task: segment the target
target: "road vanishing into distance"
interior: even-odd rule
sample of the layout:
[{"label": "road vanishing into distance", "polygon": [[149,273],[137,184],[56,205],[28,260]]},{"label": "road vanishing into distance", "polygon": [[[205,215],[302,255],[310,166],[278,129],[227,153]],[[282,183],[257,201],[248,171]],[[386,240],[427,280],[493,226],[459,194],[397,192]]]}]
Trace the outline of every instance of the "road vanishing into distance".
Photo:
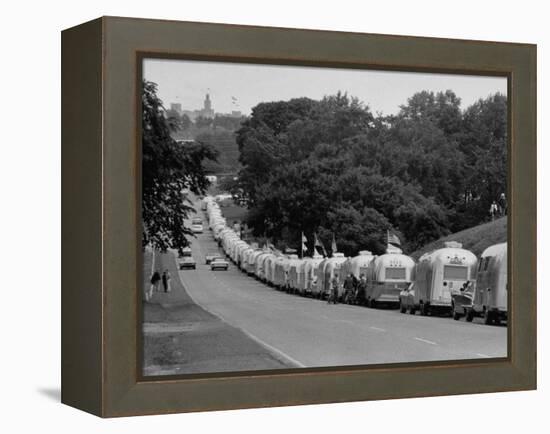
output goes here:
[{"label": "road vanishing into distance", "polygon": [[[455,321],[448,317],[425,316],[404,314],[395,309],[376,309],[342,304],[330,305],[325,301],[285,293],[272,288],[241,271],[231,261],[228,271],[211,271],[209,266],[205,264],[205,255],[212,252],[222,253],[205,221],[203,234],[198,234],[191,244],[193,256],[197,262],[197,270],[180,270],[179,275],[188,295],[201,307],[232,326],[237,328],[291,366],[302,367],[318,367],[408,362],[435,361],[507,357],[507,326],[486,326],[477,318],[471,324],[463,320]],[[267,369],[261,365],[256,369]]]}]

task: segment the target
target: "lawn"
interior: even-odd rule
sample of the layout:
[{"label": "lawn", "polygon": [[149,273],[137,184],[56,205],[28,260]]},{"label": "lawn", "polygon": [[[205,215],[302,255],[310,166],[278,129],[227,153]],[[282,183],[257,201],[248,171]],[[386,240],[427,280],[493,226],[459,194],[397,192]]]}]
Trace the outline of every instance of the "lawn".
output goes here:
[{"label": "lawn", "polygon": [[442,247],[445,241],[456,241],[462,243],[463,248],[471,251],[478,256],[488,247],[494,244],[505,242],[507,239],[507,217],[503,217],[492,222],[485,223],[447,236],[428,244],[410,255],[416,260],[423,254]]}]

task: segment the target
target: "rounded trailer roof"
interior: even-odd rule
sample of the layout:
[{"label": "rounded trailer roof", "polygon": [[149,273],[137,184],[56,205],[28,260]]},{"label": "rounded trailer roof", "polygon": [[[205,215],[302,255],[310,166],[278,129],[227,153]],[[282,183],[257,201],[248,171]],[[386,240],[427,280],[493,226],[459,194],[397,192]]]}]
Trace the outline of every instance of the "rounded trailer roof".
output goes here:
[{"label": "rounded trailer roof", "polygon": [[507,255],[507,243],[505,242],[493,245],[488,247],[482,252],[481,257]]},{"label": "rounded trailer roof", "polygon": [[477,262],[477,258],[475,254],[469,250],[463,249],[461,243],[446,243],[445,247],[426,253],[419,258],[419,262],[427,261],[432,262],[438,261],[446,263],[451,263],[455,262],[460,263],[464,262],[469,263]]},{"label": "rounded trailer roof", "polygon": [[378,266],[383,265],[389,265],[398,261],[400,262],[402,266],[412,266],[416,265],[414,259],[409,256],[405,255],[401,253],[385,253],[385,254],[375,257],[374,261],[371,261]]}]

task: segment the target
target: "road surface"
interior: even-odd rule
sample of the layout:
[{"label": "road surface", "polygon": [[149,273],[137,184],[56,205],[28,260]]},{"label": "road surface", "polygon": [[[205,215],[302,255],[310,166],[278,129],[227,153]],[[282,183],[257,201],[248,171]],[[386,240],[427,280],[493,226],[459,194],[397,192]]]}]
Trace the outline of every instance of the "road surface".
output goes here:
[{"label": "road surface", "polygon": [[[205,221],[205,232],[197,236],[192,245],[193,256],[197,262],[197,269],[180,271],[179,275],[189,295],[199,306],[240,330],[290,364],[299,367],[318,367],[373,364],[505,357],[507,352],[507,327],[487,326],[476,320],[472,323],[452,320],[448,317],[425,317],[417,315],[402,314],[393,309],[372,309],[358,306],[340,305],[329,305],[324,301],[292,295],[278,291],[245,274],[231,263],[228,271],[211,271],[204,258],[207,253],[220,251]],[[256,369],[267,369],[261,365]]]}]

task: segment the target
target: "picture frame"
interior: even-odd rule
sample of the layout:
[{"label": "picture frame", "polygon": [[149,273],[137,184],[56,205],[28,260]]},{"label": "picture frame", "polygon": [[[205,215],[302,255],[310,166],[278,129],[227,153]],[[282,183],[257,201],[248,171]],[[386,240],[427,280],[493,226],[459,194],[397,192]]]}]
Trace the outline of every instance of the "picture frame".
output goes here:
[{"label": "picture frame", "polygon": [[[62,403],[102,417],[108,417],[387,399],[536,389],[536,45],[353,33],[109,17],[102,18],[62,31]],[[393,364],[231,374],[194,375],[187,378],[143,378],[140,372],[139,293],[141,274],[141,226],[139,210],[139,180],[140,144],[139,113],[140,61],[146,56],[195,60],[212,60],[251,63],[504,76],[508,78],[509,221],[508,228],[509,307],[508,358],[466,361]]]}]

